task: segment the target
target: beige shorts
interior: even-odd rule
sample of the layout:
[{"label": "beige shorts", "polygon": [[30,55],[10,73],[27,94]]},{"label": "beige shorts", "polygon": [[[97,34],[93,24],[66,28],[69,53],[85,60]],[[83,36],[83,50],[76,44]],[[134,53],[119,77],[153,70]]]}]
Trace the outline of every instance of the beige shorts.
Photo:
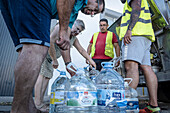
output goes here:
[{"label": "beige shorts", "polygon": [[49,62],[48,61],[46,58],[45,59],[41,66],[40,75],[44,75],[43,76],[51,79],[53,75],[53,71],[54,71],[52,64]]}]

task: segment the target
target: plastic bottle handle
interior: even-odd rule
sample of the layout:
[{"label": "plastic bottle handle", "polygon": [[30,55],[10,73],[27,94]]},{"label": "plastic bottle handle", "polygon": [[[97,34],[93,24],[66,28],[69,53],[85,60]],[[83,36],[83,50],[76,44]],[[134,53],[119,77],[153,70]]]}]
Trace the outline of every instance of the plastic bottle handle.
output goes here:
[{"label": "plastic bottle handle", "polygon": [[104,64],[108,63],[112,63],[110,64],[113,68],[114,67],[113,64],[114,66],[113,62],[103,62],[102,61],[101,66],[104,67]]},{"label": "plastic bottle handle", "polygon": [[77,71],[77,67],[72,63],[70,63],[67,65],[67,69],[76,73],[76,71],[71,68],[72,65],[74,69],[75,68]]},{"label": "plastic bottle handle", "polygon": [[59,72],[61,71],[59,69],[55,69]]},{"label": "plastic bottle handle", "polygon": [[131,78],[124,78],[124,82],[126,80],[130,80],[130,83],[129,81],[128,85],[134,80]]}]

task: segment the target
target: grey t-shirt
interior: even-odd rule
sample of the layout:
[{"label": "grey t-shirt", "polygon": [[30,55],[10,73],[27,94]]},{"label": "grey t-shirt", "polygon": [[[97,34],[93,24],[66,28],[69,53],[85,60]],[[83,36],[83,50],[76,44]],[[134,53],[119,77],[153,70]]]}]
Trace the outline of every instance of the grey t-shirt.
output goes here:
[{"label": "grey t-shirt", "polygon": [[[55,46],[56,54],[57,60],[61,55],[60,48],[58,47],[56,43],[54,44]],[[70,41],[71,48],[73,46],[74,42],[77,37],[75,36],[73,36]],[[46,57],[47,60],[50,64],[52,61],[52,60],[49,54],[49,52]]]}]

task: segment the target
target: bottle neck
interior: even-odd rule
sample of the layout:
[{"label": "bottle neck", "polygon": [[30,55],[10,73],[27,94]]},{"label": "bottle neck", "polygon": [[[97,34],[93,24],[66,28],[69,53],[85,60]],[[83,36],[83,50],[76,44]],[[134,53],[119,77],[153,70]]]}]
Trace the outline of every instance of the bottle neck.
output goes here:
[{"label": "bottle neck", "polygon": [[67,76],[65,75],[61,75],[58,77],[63,77],[67,78]]}]

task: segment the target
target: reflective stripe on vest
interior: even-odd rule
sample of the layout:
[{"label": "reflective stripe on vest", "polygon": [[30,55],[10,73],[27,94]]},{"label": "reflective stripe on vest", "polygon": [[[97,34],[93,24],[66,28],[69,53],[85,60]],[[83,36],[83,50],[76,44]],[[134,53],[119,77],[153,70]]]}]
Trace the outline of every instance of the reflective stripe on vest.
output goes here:
[{"label": "reflective stripe on vest", "polygon": [[[133,29],[132,30],[132,36],[144,36],[146,37],[153,42],[155,41],[155,37],[154,32],[152,26],[150,13],[147,1],[146,0],[142,0],[141,5],[141,10],[140,15],[138,21],[135,25]],[[127,0],[126,1],[126,2],[124,6],[124,9],[122,17],[121,24],[119,39],[122,40],[122,37],[123,39],[127,31],[128,27],[128,26],[130,22],[131,13],[132,9],[128,4]]]},{"label": "reflective stripe on vest", "polygon": [[[107,33],[105,45],[105,55],[108,56],[112,58],[114,57],[113,47],[114,49],[114,47],[112,43],[113,33],[109,31]],[[97,39],[99,32],[95,33],[94,32],[93,38],[93,42],[91,50],[91,57],[93,57],[95,53],[95,47]]]}]

